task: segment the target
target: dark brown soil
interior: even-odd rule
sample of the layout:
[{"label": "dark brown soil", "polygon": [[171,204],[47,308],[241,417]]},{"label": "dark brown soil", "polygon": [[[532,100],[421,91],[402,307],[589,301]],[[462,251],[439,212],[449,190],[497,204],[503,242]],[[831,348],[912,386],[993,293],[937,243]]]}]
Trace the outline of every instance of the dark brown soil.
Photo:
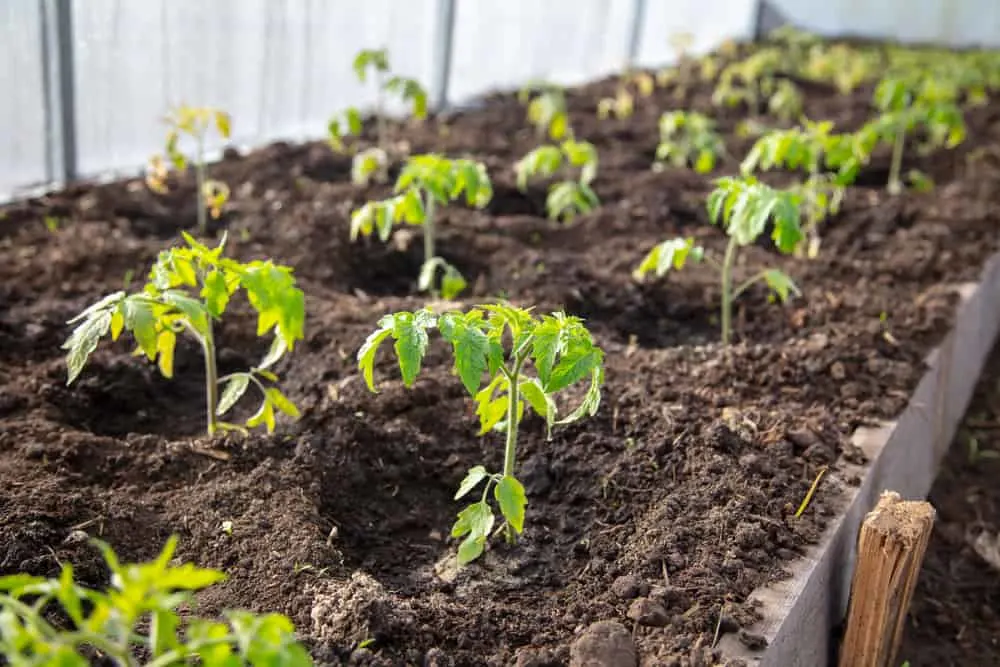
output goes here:
[{"label": "dark brown soil", "polygon": [[[912,604],[900,657],[909,660],[911,667],[964,667],[970,665],[1000,665],[1000,567],[997,536],[1000,531],[1000,435],[1000,350],[998,346],[983,374],[964,423],[951,448],[928,499],[939,513]],[[992,566],[981,554],[994,553]]]},{"label": "dark brown soil", "polygon": [[[641,102],[630,121],[595,121],[597,99],[615,92],[609,80],[572,93],[573,127],[601,150],[600,210],[566,228],[542,218],[544,189],[521,195],[514,187],[512,164],[534,144],[521,107],[512,95],[491,97],[483,109],[394,130],[413,150],[472,155],[489,165],[497,194],[485,213],[455,207],[445,212],[439,249],[474,283],[466,304],[497,298],[583,315],[608,355],[605,397],[597,417],[557,431],[549,443],[537,417],[525,421],[518,463],[530,500],[525,538],[514,548],[496,544],[481,562],[446,582],[435,567],[455,550],[447,532],[460,505],[451,498],[467,467],[500,464],[502,444],[494,434],[480,439],[467,396],[436,344],[413,391],[403,389],[387,358],[379,362],[380,395],[368,394],[355,368],[354,354],[381,314],[424,304],[414,293],[421,244],[349,243],[349,210],[388,188],[355,189],[348,181],[349,164],[322,145],[275,145],[242,157],[232,153],[211,172],[231,185],[235,197],[220,223],[230,230],[229,253],[242,258],[270,257],[293,266],[307,294],[307,339],[282,366],[283,386],[304,414],[274,434],[203,442],[201,364],[195,347],[180,349],[175,381],[164,380],[124,344],[102,344],[78,382],[69,388],[60,345],[69,333],[66,320],[107,292],[120,288],[128,271],[142,278],[157,253],[195,223],[191,182],[184,179],[169,196],[154,196],[138,181],[79,187],[5,208],[0,230],[0,573],[54,574],[67,561],[87,583],[106,581],[97,554],[74,530],[104,538],[129,560],[153,557],[170,533],[179,533],[181,557],[227,571],[230,581],[202,595],[203,612],[234,606],[288,613],[322,664],[562,665],[574,638],[593,621],[617,620],[631,627],[644,664],[710,665],[712,640],[725,604],[723,631],[736,632],[755,617],[747,598],[752,589],[776,577],[817,535],[831,514],[821,493],[801,519],[793,516],[820,467],[835,463],[858,425],[899,413],[922,372],[922,357],[946,330],[955,304],[945,283],[976,279],[983,261],[997,249],[1000,195],[1000,103],[969,111],[970,140],[956,151],[906,159],[936,179],[936,191],[890,198],[883,191],[888,155],[879,155],[826,231],[822,256],[814,261],[782,257],[763,245],[742,252],[740,276],[778,265],[797,279],[804,296],[783,307],[769,303],[763,290],[752,290],[738,304],[738,344],[726,353],[717,345],[718,280],[710,267],[686,269],[660,284],[637,285],[629,273],[652,245],[678,233],[692,234],[720,255],[726,240],[703,210],[710,179],[682,171],[651,172],[658,114],[679,104],[667,90]],[[811,86],[806,113],[853,127],[867,118],[870,88],[849,97]],[[251,364],[264,350],[238,310],[219,332],[223,368]],[[626,613],[640,593],[662,608],[661,627],[635,626]],[[741,157],[750,142],[732,136],[739,110],[718,113],[732,155]],[[707,87],[687,104],[712,114]],[[62,221],[57,232],[46,230],[46,215]],[[738,158],[730,158],[720,173],[734,173]]]}]

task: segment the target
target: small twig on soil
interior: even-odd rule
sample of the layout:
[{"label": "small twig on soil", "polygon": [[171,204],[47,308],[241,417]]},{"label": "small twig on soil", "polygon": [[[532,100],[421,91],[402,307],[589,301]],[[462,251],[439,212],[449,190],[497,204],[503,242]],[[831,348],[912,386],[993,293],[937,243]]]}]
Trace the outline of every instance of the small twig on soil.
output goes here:
[{"label": "small twig on soil", "polygon": [[818,473],[805,497],[799,507],[795,515],[796,518],[799,518],[807,508],[817,489],[821,479],[827,470],[827,468],[823,466]]},{"label": "small twig on soil", "polygon": [[202,448],[195,445],[191,445],[190,450],[195,453],[201,455],[221,461],[229,461],[231,457],[229,453],[224,451],[211,449]]},{"label": "small twig on soil", "polygon": [[74,525],[69,527],[70,531],[83,530],[98,523],[103,523],[104,517],[101,515],[93,518]]},{"label": "small twig on soil", "polygon": [[714,649],[717,645],[719,640],[721,630],[721,626],[725,608],[726,604],[724,601],[720,607],[720,609],[716,625],[712,642],[710,648]]}]

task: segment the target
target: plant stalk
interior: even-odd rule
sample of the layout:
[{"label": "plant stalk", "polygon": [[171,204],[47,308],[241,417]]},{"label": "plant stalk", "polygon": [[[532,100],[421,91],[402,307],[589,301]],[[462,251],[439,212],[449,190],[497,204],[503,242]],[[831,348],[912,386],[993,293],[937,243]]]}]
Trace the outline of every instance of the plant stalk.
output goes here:
[{"label": "plant stalk", "polygon": [[721,277],[722,289],[721,322],[723,345],[729,345],[731,336],[732,302],[734,298],[732,287],[732,271],[737,245],[735,237],[731,237],[726,249],[722,266],[722,273]]},{"label": "plant stalk", "polygon": [[[503,477],[514,476],[519,421],[518,416],[518,408],[520,400],[519,393],[519,375],[524,359],[518,358],[512,371],[509,376],[510,387],[508,391],[508,413],[503,473]],[[516,540],[516,534],[508,522],[505,527],[505,536],[508,543],[513,544]]]},{"label": "plant stalk", "polygon": [[218,390],[218,374],[214,338],[211,321],[209,321],[205,335],[200,337],[205,359],[206,387],[207,432],[210,437],[217,432],[217,418],[216,413],[219,399]]},{"label": "plant stalk", "polygon": [[204,161],[204,138],[200,133],[197,137],[196,162],[195,166],[196,176],[197,221],[199,229],[202,234],[207,234],[208,228],[206,208],[204,196],[204,185],[206,181],[206,169]]},{"label": "plant stalk", "polygon": [[904,147],[905,135],[905,128],[899,127],[894,144],[887,191],[893,195],[899,194],[902,189],[900,177]]},{"label": "plant stalk", "polygon": [[384,144],[386,132],[386,123],[383,112],[383,100],[384,94],[383,89],[384,83],[383,76],[380,72],[377,76],[377,86],[375,112],[376,114],[376,130],[377,134],[376,141],[378,148],[384,151],[387,149]]},{"label": "plant stalk", "polygon": [[428,195],[425,206],[425,218],[423,226],[424,256],[424,263],[428,262],[436,256],[435,237],[435,201],[433,196]]}]

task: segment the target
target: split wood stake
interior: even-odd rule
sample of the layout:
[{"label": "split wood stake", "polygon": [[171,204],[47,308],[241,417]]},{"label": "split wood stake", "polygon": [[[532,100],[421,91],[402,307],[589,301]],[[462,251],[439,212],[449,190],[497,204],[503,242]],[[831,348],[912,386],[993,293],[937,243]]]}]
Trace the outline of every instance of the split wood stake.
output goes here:
[{"label": "split wood stake", "polygon": [[927,501],[903,501],[896,492],[884,492],[874,510],[866,516],[860,531],[857,561],[852,583],[847,627],[840,655],[839,667],[894,667],[903,632],[905,619],[937,513]]}]

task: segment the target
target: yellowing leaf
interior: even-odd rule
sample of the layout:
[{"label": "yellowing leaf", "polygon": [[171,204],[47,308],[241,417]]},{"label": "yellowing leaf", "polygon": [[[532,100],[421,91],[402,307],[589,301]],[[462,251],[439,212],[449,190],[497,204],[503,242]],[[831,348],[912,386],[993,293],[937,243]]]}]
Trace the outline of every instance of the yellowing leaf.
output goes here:
[{"label": "yellowing leaf", "polygon": [[176,336],[173,331],[168,329],[160,332],[157,338],[158,366],[163,376],[167,378],[172,378],[173,374],[173,369],[174,353],[176,341]]}]

